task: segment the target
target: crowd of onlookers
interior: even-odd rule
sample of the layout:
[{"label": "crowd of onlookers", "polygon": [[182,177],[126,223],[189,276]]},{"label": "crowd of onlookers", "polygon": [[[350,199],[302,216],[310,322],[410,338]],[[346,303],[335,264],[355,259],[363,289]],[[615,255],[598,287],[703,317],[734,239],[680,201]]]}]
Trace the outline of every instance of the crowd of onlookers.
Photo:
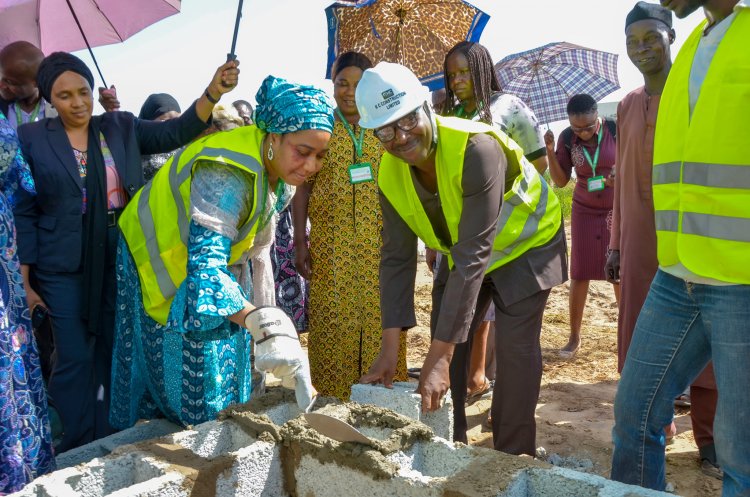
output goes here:
[{"label": "crowd of onlookers", "polygon": [[[188,426],[214,418],[225,407],[263,393],[263,373],[270,372],[295,391],[300,408],[310,408],[317,394],[347,400],[354,382],[385,383],[416,377],[424,411],[434,410],[449,388],[454,400],[454,439],[467,443],[466,405],[492,394],[488,421],[497,451],[535,456],[535,414],[542,374],[540,331],[550,289],[570,279],[570,337],[559,356],[572,359],[583,345],[581,322],[591,279],[612,282],[619,309],[617,344],[620,383],[616,397],[612,478],[657,489],[666,488],[665,446],[675,434],[674,406],[688,404],[702,472],[724,480],[724,496],[750,495],[747,388],[748,274],[740,258],[747,253],[747,157],[738,146],[750,106],[750,80],[735,75],[748,66],[745,45],[750,32],[750,12],[746,0],[674,0],[666,7],[639,1],[625,18],[626,52],[645,80],[619,103],[616,120],[599,116],[596,100],[584,92],[569,98],[569,126],[556,139],[522,100],[501,90],[489,51],[479,43],[461,42],[445,54],[444,89],[429,95],[407,68],[348,51],[337,58],[331,72],[334,105],[320,89],[268,76],[255,96],[256,108],[244,99],[225,106],[218,101],[238,84],[239,62],[221,64],[202,94],[184,110],[169,93],[150,94],[137,115],[121,110],[115,91],[100,89],[98,98],[106,113],[93,115],[95,79],[82,60],[65,52],[45,55],[29,42],[14,42],[0,50],[0,295],[0,407],[1,495],[55,469],[54,455],[157,416]],[[406,370],[406,330],[416,325],[414,299],[418,238],[427,245],[427,263],[434,276],[430,347],[422,367]],[[688,39],[673,65],[670,48],[675,39],[671,10],[682,18],[702,5],[707,19]],[[549,185],[562,187],[574,181],[568,248],[559,204]],[[308,353],[302,353],[297,334],[307,332]]]}]

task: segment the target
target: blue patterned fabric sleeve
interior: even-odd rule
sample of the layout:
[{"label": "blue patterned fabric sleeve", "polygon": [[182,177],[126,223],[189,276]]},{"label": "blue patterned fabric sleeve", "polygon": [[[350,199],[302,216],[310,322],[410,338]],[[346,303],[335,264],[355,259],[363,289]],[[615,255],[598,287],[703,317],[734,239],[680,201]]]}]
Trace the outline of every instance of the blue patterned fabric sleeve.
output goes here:
[{"label": "blue patterned fabric sleeve", "polygon": [[228,317],[244,308],[248,301],[246,294],[228,269],[228,264],[231,248],[231,240],[227,237],[199,225],[191,220],[188,245],[187,277],[178,290],[171,308],[169,319],[174,330],[188,332],[201,332],[198,336],[203,340],[226,338],[227,330],[224,325]]},{"label": "blue patterned fabric sleeve", "polygon": [[194,167],[190,196],[190,216],[197,224],[234,240],[238,234],[238,228],[244,220],[248,219],[252,205],[254,186],[254,179],[251,174],[235,167],[216,162],[201,160]]},{"label": "blue patterned fabric sleeve", "polygon": [[209,340],[226,338],[230,330],[227,326],[227,317],[243,309],[248,304],[248,296],[228,266],[232,242],[238,235],[238,227],[248,218],[252,204],[254,184],[250,174],[237,168],[216,162],[203,160],[194,167],[190,198],[190,223],[188,243],[187,277],[178,290],[170,310],[169,320],[174,329],[189,334],[195,333],[194,339]]},{"label": "blue patterned fabric sleeve", "polygon": [[252,198],[253,185],[251,176],[237,168],[210,161],[202,161],[195,166],[191,188],[191,218],[188,243],[187,278],[179,288],[171,308],[170,319],[175,329],[189,333],[196,332],[199,339],[204,340],[225,338],[228,332],[227,317],[243,309],[248,301],[247,295],[228,267],[232,240],[236,237],[239,224],[249,215]]},{"label": "blue patterned fabric sleeve", "polygon": [[11,206],[15,206],[15,193],[19,187],[31,193],[35,193],[34,184],[29,166],[23,157],[16,133],[16,132],[7,120],[5,115],[0,111],[0,190],[5,196]]}]

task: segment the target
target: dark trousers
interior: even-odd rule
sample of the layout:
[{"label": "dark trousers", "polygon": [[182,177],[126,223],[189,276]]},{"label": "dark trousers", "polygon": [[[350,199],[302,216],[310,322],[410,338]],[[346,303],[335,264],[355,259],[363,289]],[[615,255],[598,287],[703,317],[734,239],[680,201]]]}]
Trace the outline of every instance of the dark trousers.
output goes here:
[{"label": "dark trousers", "polygon": [[88,332],[86,321],[82,318],[83,272],[69,273],[52,273],[35,270],[39,293],[49,309],[55,344],[54,360],[48,386],[48,393],[59,413],[64,432],[61,442],[55,449],[58,454],[114,432],[108,422],[109,398],[116,289],[115,273],[113,266],[107,273],[101,299],[100,331],[98,335],[93,335]]},{"label": "dark trousers", "polygon": [[[543,290],[510,305],[504,303],[490,278],[486,277],[478,295],[475,314],[467,341],[456,346],[450,368],[450,378],[454,412],[454,440],[467,443],[467,422],[465,408],[473,331],[482,323],[488,306],[494,302],[496,306],[495,337],[496,372],[491,410],[494,448],[505,453],[534,455],[536,450],[536,434],[535,411],[539,395],[542,372],[542,359],[540,338],[544,309],[551,290]],[[439,302],[446,282],[437,277],[433,291],[433,310],[432,319],[433,327],[439,312]]]}]

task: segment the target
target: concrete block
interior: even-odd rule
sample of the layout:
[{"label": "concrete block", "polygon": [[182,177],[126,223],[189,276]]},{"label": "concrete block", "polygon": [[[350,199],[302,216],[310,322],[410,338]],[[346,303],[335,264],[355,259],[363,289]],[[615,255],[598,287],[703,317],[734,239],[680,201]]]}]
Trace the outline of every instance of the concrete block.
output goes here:
[{"label": "concrete block", "polygon": [[185,483],[186,479],[184,475],[176,473],[168,473],[168,474],[125,488],[108,495],[107,497],[191,497],[191,492]]},{"label": "concrete block", "polygon": [[285,497],[281,467],[280,449],[275,438],[269,433],[262,431],[261,440],[252,435],[239,424],[229,419],[219,421],[211,421],[196,426],[192,429],[170,435],[149,443],[138,445],[141,449],[155,455],[172,470],[185,473],[187,477],[186,487],[195,495],[267,497]]},{"label": "concrete block", "polygon": [[317,411],[347,421],[373,441],[371,446],[349,443],[339,443],[318,433],[301,420],[290,421],[283,429],[285,446],[282,453],[288,484],[292,484],[292,496],[313,495],[317,497],[347,495],[427,497],[449,495],[457,497],[501,496],[513,477],[531,465],[542,464],[486,449],[478,449],[432,436],[431,431],[422,423],[379,407],[351,403],[340,406],[328,406]]},{"label": "concrete block", "polygon": [[65,468],[87,462],[95,458],[105,456],[119,446],[131,444],[159,437],[182,430],[181,426],[164,419],[153,420],[140,422],[134,426],[109,436],[65,452],[56,456],[58,469]]},{"label": "concrete block", "polygon": [[554,467],[549,469],[533,468],[526,469],[515,478],[501,497],[545,497],[549,496],[560,497],[674,497],[676,495],[612,481],[599,476],[563,468]]},{"label": "concrete block", "polygon": [[251,445],[240,449],[235,453],[235,461],[230,470],[219,475],[216,482],[216,496],[261,497],[287,497],[288,493],[284,489],[280,450],[280,446],[272,442],[257,441]]},{"label": "concrete block", "polygon": [[69,497],[75,495],[73,490],[65,483],[68,478],[77,476],[81,473],[75,468],[65,468],[43,476],[36,479],[21,490],[10,495],[14,497]]},{"label": "concrete block", "polygon": [[187,430],[164,437],[165,442],[187,449],[199,457],[208,460],[227,454],[235,452],[242,448],[252,444],[258,440],[249,435],[233,422],[223,421],[210,421],[196,426],[191,430]]},{"label": "concrete block", "polygon": [[115,457],[97,458],[84,465],[66,468],[39,478],[20,492],[12,495],[19,497],[92,497],[109,496],[127,497],[188,496],[184,489],[184,476],[177,473],[169,473],[166,465],[142,452],[134,451]]},{"label": "concrete block", "polygon": [[353,469],[325,463],[308,455],[303,456],[295,473],[296,482],[295,496],[336,497],[344,496],[365,495],[369,497],[438,497],[443,495],[442,489],[438,487],[431,487],[427,484],[417,480],[412,481],[407,478],[392,478],[380,480],[376,480],[370,475]]},{"label": "concrete block", "polygon": [[436,436],[449,440],[453,440],[453,405],[449,391],[445,397],[443,406],[438,410],[430,413],[422,414],[421,409],[421,396],[415,393],[415,384],[406,382],[396,382],[391,390],[380,385],[372,385],[356,384],[352,386],[351,401],[363,404],[370,404],[386,408],[415,420],[420,421],[431,428]]},{"label": "concrete block", "polygon": [[[293,392],[278,388],[267,395],[224,411],[219,419],[158,438],[116,448],[109,455],[41,477],[15,495],[19,497],[275,497],[319,497],[347,495],[425,497],[664,497],[668,494],[613,482],[597,476],[487,449],[468,446],[434,436],[433,430],[418,420],[375,405],[343,404],[323,399],[317,411],[346,421],[370,438],[370,444],[340,443],[319,433],[306,423],[295,403]],[[418,402],[402,400],[414,394],[402,384],[397,392],[369,386],[363,393],[397,398],[405,405],[418,406]]]},{"label": "concrete block", "polygon": [[112,494],[116,492],[159,477],[165,473],[165,465],[160,463],[148,455],[140,452],[131,452],[118,457],[107,457],[94,460],[79,468],[79,474],[70,476],[63,482],[74,491],[74,495],[81,497],[98,497]]}]

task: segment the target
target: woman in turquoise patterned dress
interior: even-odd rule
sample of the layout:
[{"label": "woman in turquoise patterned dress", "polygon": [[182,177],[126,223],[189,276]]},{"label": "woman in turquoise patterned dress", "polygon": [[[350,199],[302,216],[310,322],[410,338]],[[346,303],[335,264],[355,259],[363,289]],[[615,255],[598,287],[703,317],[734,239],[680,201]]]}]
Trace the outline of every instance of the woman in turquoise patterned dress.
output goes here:
[{"label": "woman in turquoise patterned dress", "polygon": [[56,469],[52,451],[46,397],[37,348],[33,335],[20,266],[16,252],[15,231],[11,207],[16,189],[20,187],[31,193],[35,190],[29,169],[21,154],[16,134],[4,115],[0,111],[0,495],[18,491],[34,478]]},{"label": "woman in turquoise patterned dress", "polygon": [[112,391],[111,423],[121,429],[132,425],[139,419],[163,416],[182,425],[196,424],[215,418],[219,411],[232,404],[248,401],[252,390],[252,367],[280,378],[284,386],[295,388],[299,407],[308,408],[316,394],[310,382],[309,364],[300,346],[293,322],[275,303],[271,264],[255,266],[250,278],[247,260],[267,260],[278,214],[289,204],[295,188],[320,169],[333,126],[333,108],[323,92],[313,87],[296,85],[269,75],[257,93],[256,124],[202,138],[175,155],[136,196],[123,213],[120,224],[123,235],[118,254],[118,291]]}]

